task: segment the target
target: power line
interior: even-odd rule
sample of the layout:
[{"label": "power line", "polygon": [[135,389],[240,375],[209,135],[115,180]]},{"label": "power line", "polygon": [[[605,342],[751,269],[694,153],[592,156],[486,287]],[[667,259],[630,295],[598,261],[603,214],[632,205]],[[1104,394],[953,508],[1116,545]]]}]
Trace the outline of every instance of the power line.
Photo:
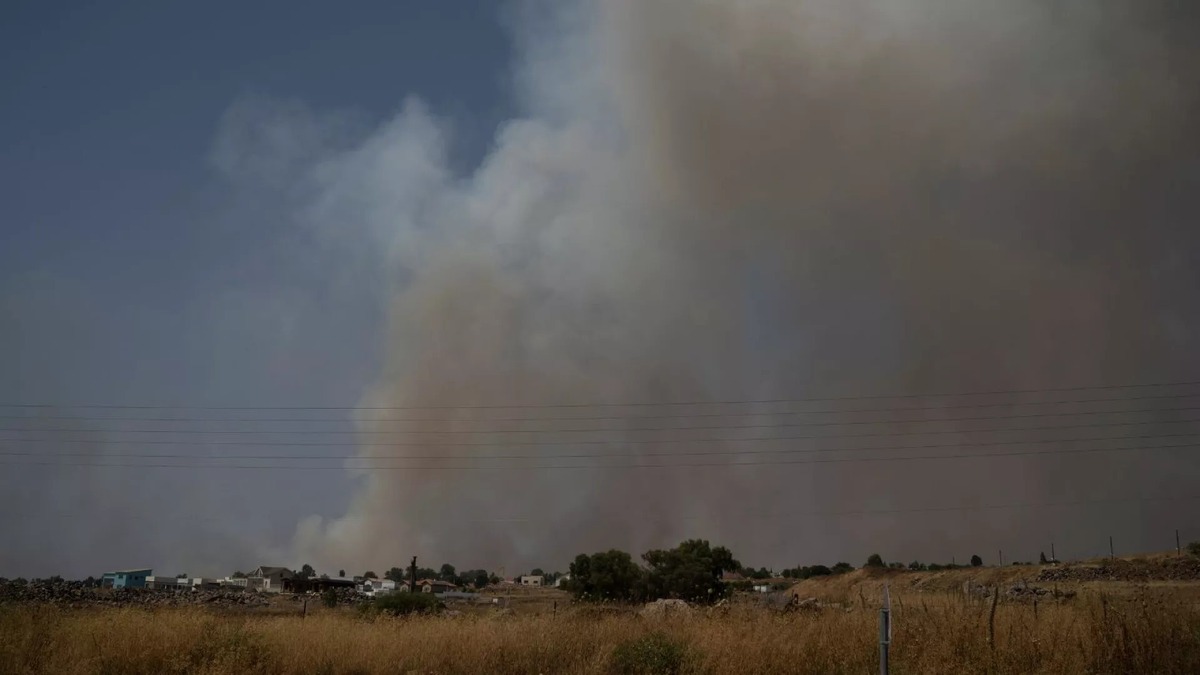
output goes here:
[{"label": "power line", "polygon": [[[179,422],[222,423],[250,423],[295,422],[307,423],[330,422],[343,423],[358,422],[381,423],[447,423],[574,421],[606,421],[692,419],[734,417],[755,417],[860,413],[871,412],[900,412],[1001,407],[1014,407],[1156,400],[1174,400],[1200,397],[1200,393],[1164,395],[1073,399],[1042,401],[956,404],[947,405],[816,410],[753,412],[692,413],[657,415],[551,416],[523,417],[461,418],[446,417],[430,418],[385,418],[367,417],[363,418],[343,417],[338,418],[286,417],[148,417],[76,415],[64,416],[20,415],[0,415],[0,420],[29,421]],[[259,410],[259,408],[247,408],[244,410]],[[362,409],[344,408],[353,411]]]},{"label": "power line", "polygon": [[[104,453],[105,458],[189,459],[208,460],[305,460],[322,461],[346,460],[357,461],[390,459],[397,460],[500,460],[635,457],[660,457],[774,455],[867,452],[973,447],[997,447],[1017,445],[1041,445],[1057,443],[1100,442],[1123,440],[1141,440],[1194,437],[1199,433],[1154,434],[1058,439],[934,444],[845,448],[801,448],[758,450],[716,450],[708,451],[688,450],[668,452],[572,453],[501,455],[361,455],[352,454],[332,455],[248,455],[244,454],[200,455],[193,453],[136,453],[130,452]],[[25,451],[0,451],[0,456],[29,457],[94,457],[94,452],[62,452],[48,453]]]},{"label": "power line", "polygon": [[855,438],[875,438],[909,436],[962,435],[985,433],[1000,433],[1136,426],[1200,423],[1200,419],[1154,420],[1006,428],[964,429],[824,435],[762,436],[735,438],[715,438],[711,437],[687,438],[601,440],[597,439],[544,441],[481,441],[473,442],[455,441],[451,442],[433,441],[392,441],[384,443],[367,443],[336,441],[217,441],[195,440],[129,440],[34,438],[14,438],[0,439],[0,443],[48,443],[63,444],[169,446],[192,445],[258,447],[358,447],[363,448],[382,447],[523,447],[589,445],[649,445],[685,443],[734,443]]},{"label": "power line", "polygon": [[[1017,509],[1035,509],[1080,506],[1093,506],[1138,503],[1193,501],[1200,500],[1200,495],[1181,495],[1175,496],[1141,497],[1122,497],[1107,499],[1093,499],[1047,502],[1021,502],[964,506],[944,506],[844,511],[793,511],[766,513],[722,514],[732,519],[821,518],[956,512],[968,512]],[[531,523],[554,522],[554,519],[542,517],[509,517],[505,518],[471,518],[456,522],[479,523]],[[23,518],[53,517],[58,518],[79,518],[79,512],[59,513],[16,511],[9,514]],[[204,518],[193,516],[172,516],[170,521],[205,522],[226,522],[224,517]],[[658,522],[681,522],[714,519],[713,514],[696,516],[678,515]],[[380,512],[356,512],[355,515],[372,516],[392,514]],[[628,516],[613,516],[613,520],[626,521]],[[643,520],[656,520],[651,516]]]},{"label": "power line", "polygon": [[[973,512],[977,510],[991,510],[1033,508],[1047,508],[1081,506],[1100,506],[1100,504],[1120,504],[1146,502],[1179,502],[1200,500],[1200,495],[1184,495],[1182,496],[1148,497],[1119,497],[1108,500],[1078,500],[1058,502],[1018,502],[1002,504],[982,504],[975,506],[896,508],[857,510],[824,510],[824,512],[792,512],[739,514],[736,518],[745,519],[792,518],[834,518],[838,516],[887,515],[923,513],[940,513]],[[505,518],[473,520],[468,522],[534,522],[551,521],[544,518]],[[701,515],[689,516],[685,515],[673,520],[702,520],[714,517]]]},{"label": "power line", "polygon": [[1045,413],[893,420],[859,420],[828,422],[809,422],[762,424],[621,428],[617,427],[552,429],[440,430],[423,431],[401,430],[361,430],[345,431],[299,430],[155,429],[120,429],[22,428],[0,427],[0,432],[18,432],[120,434],[271,435],[374,435],[378,436],[404,434],[427,435],[459,435],[587,433],[614,432],[627,433],[665,431],[721,431],[869,425],[878,424],[919,424],[1041,418],[1098,415],[1126,415],[1148,413],[1190,412],[1200,410],[1200,405],[1188,407]]},{"label": "power line", "polygon": [[[577,470],[720,468],[768,466],[928,461],[999,458],[1025,456],[1052,456],[1072,454],[1090,454],[1110,452],[1138,452],[1168,449],[1197,448],[1200,444],[1182,444],[1119,448],[1062,449],[1039,451],[1016,451],[1000,453],[985,453],[891,457],[779,460],[760,462],[711,462],[642,464],[505,466],[418,466],[414,467],[386,466],[351,467],[362,471],[500,471],[511,470],[522,471]],[[259,470],[346,471],[346,467],[298,465],[225,465],[179,464],[52,462],[7,462],[0,466],[112,467],[117,468],[158,468],[220,470]]]},{"label": "power line", "polygon": [[923,398],[957,398],[974,396],[1058,393],[1081,391],[1108,391],[1147,388],[1176,387],[1200,385],[1200,380],[1173,382],[1105,385],[961,392],[906,394],[885,394],[794,398],[656,402],[520,404],[453,405],[435,406],[213,406],[100,404],[0,403],[0,407],[27,409],[100,409],[123,410],[195,410],[199,411],[274,410],[348,411],[353,410],[473,410],[496,409],[557,409],[721,405],[745,405],[899,399],[904,400]]}]

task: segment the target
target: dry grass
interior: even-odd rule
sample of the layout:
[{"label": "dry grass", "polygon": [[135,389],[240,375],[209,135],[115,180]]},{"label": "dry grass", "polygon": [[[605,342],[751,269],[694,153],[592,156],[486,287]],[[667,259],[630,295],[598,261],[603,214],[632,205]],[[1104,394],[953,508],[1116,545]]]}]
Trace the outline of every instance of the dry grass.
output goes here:
[{"label": "dry grass", "polygon": [[[661,671],[688,673],[865,673],[877,670],[877,615],[872,609],[783,615],[737,604],[690,618],[643,619],[630,612],[601,612],[580,608],[551,614],[370,619],[348,610],[322,610],[307,617],[220,613],[197,610],[93,609],[74,610],[29,606],[0,607],[0,673],[154,673],[595,673],[638,672],[638,665],[656,665]],[[1200,673],[1200,607],[1168,589],[1141,587],[1114,599],[1099,593],[1086,593],[1070,604],[1041,606],[1001,604],[996,615],[996,650],[988,646],[988,604],[970,604],[953,594],[903,593],[897,596],[893,673]]]}]

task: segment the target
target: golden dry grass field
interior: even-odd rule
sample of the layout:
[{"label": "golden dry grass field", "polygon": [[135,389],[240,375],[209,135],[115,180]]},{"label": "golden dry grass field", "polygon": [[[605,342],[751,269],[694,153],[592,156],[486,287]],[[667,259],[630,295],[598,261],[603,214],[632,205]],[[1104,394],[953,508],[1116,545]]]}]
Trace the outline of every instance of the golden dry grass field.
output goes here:
[{"label": "golden dry grass field", "polygon": [[[372,673],[878,673],[878,601],[871,597],[886,577],[893,590],[895,622],[892,668],[893,673],[1200,673],[1200,586],[1194,582],[1137,584],[1117,581],[1077,584],[1070,600],[998,603],[992,622],[990,600],[966,598],[960,587],[959,576],[935,573],[865,574],[802,582],[796,590],[846,605],[784,614],[746,595],[722,607],[698,609],[686,616],[646,617],[629,608],[568,605],[565,595],[539,594],[522,603],[514,597],[508,608],[476,607],[452,616],[396,618],[371,616],[350,607],[309,609],[308,617],[277,612],[226,612],[196,608],[64,608],[45,605],[0,605],[0,673],[100,674]],[[1009,570],[977,570],[974,574],[1012,576]]]}]

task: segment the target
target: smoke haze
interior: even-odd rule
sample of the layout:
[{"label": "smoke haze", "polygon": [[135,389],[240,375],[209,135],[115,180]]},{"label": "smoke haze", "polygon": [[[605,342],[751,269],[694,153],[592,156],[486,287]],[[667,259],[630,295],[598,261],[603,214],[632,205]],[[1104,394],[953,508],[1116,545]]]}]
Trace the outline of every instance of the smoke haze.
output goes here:
[{"label": "smoke haze", "polygon": [[[417,102],[353,148],[325,157],[308,176],[315,196],[306,214],[322,228],[351,224],[389,252],[385,264],[393,286],[385,369],[365,408],[735,399],[1043,388],[1074,384],[1173,381],[1195,370],[1195,246],[1197,127],[1196,49],[1174,13],[1131,2],[758,2],[610,2],[546,16],[541,5],[514,12],[523,54],[518,74],[525,114],[503,125],[479,170],[459,180],[446,165],[448,131]],[[806,513],[1047,502],[1185,493],[1200,473],[1194,450],[907,463],[626,470],[523,470],[572,460],[409,462],[423,469],[369,472],[345,517],[301,522],[295,541],[300,559],[385,564],[412,554],[469,565],[559,565],[578,552],[615,546],[636,552],[698,535],[728,543],[743,559],[783,562],[861,556],[872,550],[937,559],[1005,546],[1028,558],[1056,536],[1061,550],[1095,551],[1112,528],[1130,545],[1162,548],[1181,515],[1169,504],[863,517],[805,518]],[[363,422],[364,431],[414,429],[420,447],[364,447],[361,455],[482,456],[580,451],[567,441],[614,438],[614,433],[460,434],[466,430],[645,427],[644,410],[616,407],[617,422],[472,423],[463,419],[576,414],[573,410],[442,411],[446,421],[409,425]],[[712,438],[709,433],[618,433],[617,439]],[[600,446],[599,452],[654,453],[683,445]],[[425,466],[508,466],[498,471],[435,471]],[[549,440],[563,446],[513,447],[511,443]],[[703,449],[752,447],[734,440]]]},{"label": "smoke haze", "polygon": [[[516,53],[509,84],[517,111],[498,127],[480,163],[462,160],[472,134],[446,105],[394,90],[398,111],[383,121],[324,102],[228,95],[209,159],[228,200],[194,197],[192,228],[109,237],[114,251],[160,235],[171,255],[96,274],[146,291],[95,303],[87,281],[18,277],[0,296],[0,347],[18,399],[299,406],[356,404],[349,451],[297,422],[275,435],[222,437],[280,442],[281,465],[332,466],[316,457],[358,453],[331,471],[131,471],[70,466],[0,476],[0,554],[0,572],[43,574],[154,564],[158,572],[225,573],[262,564],[380,571],[419,555],[421,566],[564,571],[575,554],[615,548],[638,553],[698,536],[728,546],[743,563],[778,567],[847,561],[970,558],[1032,560],[1052,542],[1063,559],[1106,553],[1109,534],[1120,552],[1171,548],[1174,528],[1200,540],[1194,502],[1147,499],[1197,496],[1200,386],[1051,393],[1047,388],[1198,380],[1200,161],[1200,13],[1189,4],[1127,0],[658,0],[537,1],[510,4],[505,15]],[[110,461],[149,438],[96,423],[59,424],[87,459]],[[214,438],[180,430],[185,461],[252,450],[206,445]],[[1026,394],[855,400],[866,395],[1025,390]],[[678,406],[601,404],[828,398],[848,400]],[[1005,452],[1005,457],[855,462],[839,460]],[[175,273],[196,281],[187,297],[155,284]],[[1036,402],[1121,397],[1131,400],[1049,405]],[[1109,453],[1075,450],[1183,446]],[[0,441],[25,453],[14,432]]]}]

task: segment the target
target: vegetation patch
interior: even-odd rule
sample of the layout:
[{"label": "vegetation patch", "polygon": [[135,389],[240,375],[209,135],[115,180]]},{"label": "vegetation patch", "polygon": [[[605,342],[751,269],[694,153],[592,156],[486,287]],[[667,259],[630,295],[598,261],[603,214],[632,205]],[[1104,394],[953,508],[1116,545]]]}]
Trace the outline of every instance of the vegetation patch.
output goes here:
[{"label": "vegetation patch", "polygon": [[655,632],[638,638],[620,643],[615,649],[612,656],[613,671],[625,675],[676,675],[685,671],[689,653],[685,643],[660,632]]}]

